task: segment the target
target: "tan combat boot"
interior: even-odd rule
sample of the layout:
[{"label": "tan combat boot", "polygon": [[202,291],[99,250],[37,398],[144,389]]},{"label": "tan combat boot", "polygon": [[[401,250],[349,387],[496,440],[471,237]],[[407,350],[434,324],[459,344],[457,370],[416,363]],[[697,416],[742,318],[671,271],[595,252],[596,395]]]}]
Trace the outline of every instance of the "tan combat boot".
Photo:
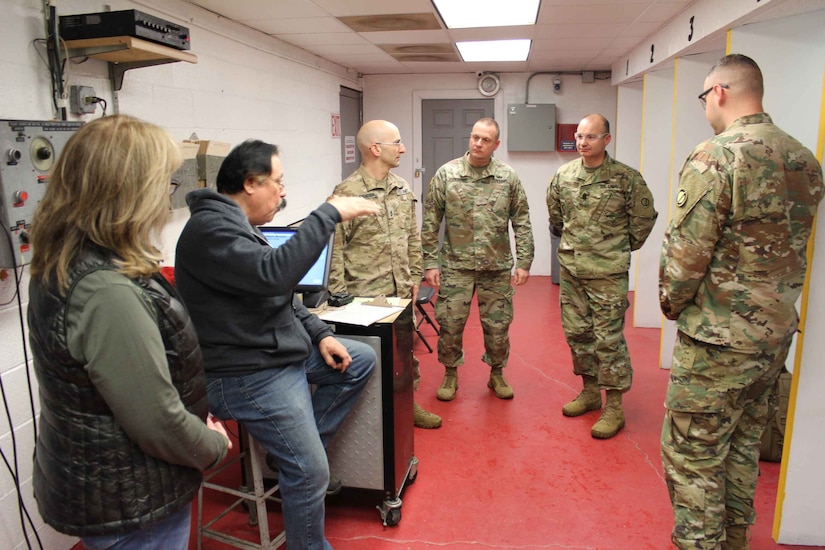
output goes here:
[{"label": "tan combat boot", "polygon": [[747,533],[748,526],[738,525],[730,525],[726,527],[726,540],[721,543],[721,550],[749,550],[749,545]]},{"label": "tan combat boot", "polygon": [[438,428],[442,425],[442,421],[441,417],[420,407],[417,402],[414,402],[414,426],[419,428],[428,429],[433,429]]},{"label": "tan combat boot", "polygon": [[488,387],[493,390],[496,396],[501,399],[512,399],[514,395],[513,389],[506,381],[503,376],[502,368],[492,368],[488,383]]},{"label": "tan combat boot", "polygon": [[564,405],[562,409],[563,415],[570,417],[576,417],[591,411],[601,409],[602,404],[601,395],[596,377],[586,375],[582,375],[583,383],[583,390],[574,400]]},{"label": "tan combat boot", "polygon": [[457,367],[445,367],[446,371],[441,385],[437,391],[437,398],[442,401],[450,401],[454,399],[458,388],[457,373]]},{"label": "tan combat boot", "polygon": [[618,390],[606,390],[606,404],[603,412],[600,418],[593,426],[591,430],[591,434],[593,438],[602,439],[608,439],[613,437],[624,427],[625,423],[622,406],[622,392]]}]

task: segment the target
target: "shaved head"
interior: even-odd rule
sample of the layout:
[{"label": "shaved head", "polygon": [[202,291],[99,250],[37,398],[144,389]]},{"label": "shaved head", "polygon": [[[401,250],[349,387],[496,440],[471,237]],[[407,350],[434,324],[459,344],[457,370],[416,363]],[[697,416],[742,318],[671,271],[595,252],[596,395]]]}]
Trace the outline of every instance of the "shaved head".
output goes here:
[{"label": "shaved head", "polygon": [[365,123],[357,133],[356,140],[362,157],[361,162],[364,169],[372,176],[378,180],[385,179],[390,170],[399,166],[402,155],[407,151],[401,139],[399,130],[396,125],[384,120],[373,120]]},{"label": "shaved head", "polygon": [[390,142],[397,139],[398,129],[394,124],[384,120],[373,120],[365,123],[359,131],[356,138],[359,149],[364,157],[372,144],[379,143]]},{"label": "shaved head", "polygon": [[710,70],[707,78],[717,83],[723,83],[742,93],[753,95],[761,99],[764,92],[762,72],[754,60],[747,56],[740,54],[730,54],[719,60]]}]

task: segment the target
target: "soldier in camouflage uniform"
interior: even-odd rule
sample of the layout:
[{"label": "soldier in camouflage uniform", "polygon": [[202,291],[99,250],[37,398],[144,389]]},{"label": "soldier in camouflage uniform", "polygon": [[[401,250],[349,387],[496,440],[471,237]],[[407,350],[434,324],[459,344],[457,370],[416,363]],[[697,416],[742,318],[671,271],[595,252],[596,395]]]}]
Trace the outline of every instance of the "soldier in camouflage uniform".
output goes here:
[{"label": "soldier in camouflage uniform", "polygon": [[[477,291],[479,314],[484,336],[485,351],[482,360],[492,367],[488,386],[500,399],[512,399],[513,391],[502,375],[502,370],[507,364],[509,353],[509,327],[513,318],[511,270],[514,264],[510,243],[508,224],[512,224],[516,246],[516,267],[512,280],[517,286],[527,282],[534,254],[534,245],[526,195],[517,174],[511,167],[491,157],[499,145],[499,125],[491,118],[482,118],[473,125],[467,154],[443,165],[432,178],[426,200],[421,236],[426,281],[440,288],[434,311],[441,330],[438,343],[438,360],[445,365],[446,373],[437,394],[438,400],[447,401],[454,399],[457,388],[457,367],[464,363],[463,334],[473,295]],[[439,249],[439,228],[443,219],[446,223],[443,243]]]},{"label": "soldier in camouflage uniform", "polygon": [[[330,291],[335,292],[345,291],[357,296],[374,297],[382,294],[415,300],[422,275],[421,243],[415,211],[416,200],[408,182],[389,171],[399,165],[400,157],[405,151],[398,128],[387,121],[375,120],[364,124],[358,133],[356,140],[362,156],[362,165],[334,189],[333,196],[360,196],[375,202],[380,208],[379,215],[351,220],[337,224],[330,278]],[[433,429],[441,426],[442,419],[414,402],[414,423],[416,427]],[[414,389],[418,387],[421,378],[418,358],[413,355]]]},{"label": "soldier in camouflage uniform", "polygon": [[760,68],[747,56],[732,54],[721,59],[708,73],[700,99],[716,136],[696,146],[681,170],[675,211],[665,236],[660,265],[660,301],[663,314],[677,322],[678,332],[665,404],[667,410],[661,437],[662,460],[675,518],[672,540],[679,549],[747,550],[747,528],[755,522],[754,501],[761,435],[767,422],[775,382],[785,362],[798,321],[795,305],[802,289],[806,267],[806,246],[823,189],[822,171],[812,152],[774,125],[762,108],[763,82]]},{"label": "soldier in camouflage uniform", "polygon": [[592,438],[606,439],[615,436],[625,425],[621,396],[631,388],[632,369],[623,330],[628,301],[628,274],[631,252],[642,246],[653,228],[657,217],[651,192],[638,171],[611,158],[604,149],[611,141],[608,121],[600,114],[591,114],[581,120],[575,133],[577,149],[581,157],[560,167],[547,188],[547,207],[554,234],[561,237],[559,246],[561,318],[567,342],[571,350],[574,373],[582,377],[583,390],[574,400],[564,405],[562,411],[565,416],[574,417],[602,408],[601,388],[605,390],[606,404],[601,416],[591,429]]}]

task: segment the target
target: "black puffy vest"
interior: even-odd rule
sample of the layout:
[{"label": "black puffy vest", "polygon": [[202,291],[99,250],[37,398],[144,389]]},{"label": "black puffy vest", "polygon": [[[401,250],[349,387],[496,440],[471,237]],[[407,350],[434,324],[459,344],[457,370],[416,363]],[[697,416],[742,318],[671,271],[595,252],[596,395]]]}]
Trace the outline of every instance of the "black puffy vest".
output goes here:
[{"label": "black puffy vest", "polygon": [[[33,486],[40,513],[46,523],[62,533],[81,537],[128,532],[142,528],[180,510],[194,498],[203,476],[197,469],[172,464],[144,453],[115,422],[111,411],[90,380],[81,364],[72,358],[68,349],[65,322],[67,304],[75,284],[85,275],[101,269],[114,269],[111,259],[104,250],[86,250],[73,264],[66,299],[32,279],[28,315],[31,346],[38,383],[41,408],[38,436],[34,455]],[[148,280],[133,280],[144,292],[145,298],[155,309],[172,379],[187,410],[205,419],[208,408],[201,353],[194,328],[174,289],[159,274]]]}]

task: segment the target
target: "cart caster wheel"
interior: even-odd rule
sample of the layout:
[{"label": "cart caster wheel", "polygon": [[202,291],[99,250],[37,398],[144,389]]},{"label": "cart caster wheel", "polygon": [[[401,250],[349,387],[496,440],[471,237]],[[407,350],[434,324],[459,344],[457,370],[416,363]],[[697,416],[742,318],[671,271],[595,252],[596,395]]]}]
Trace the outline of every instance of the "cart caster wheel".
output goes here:
[{"label": "cart caster wheel", "polygon": [[384,526],[395,526],[399,524],[401,520],[401,508],[402,500],[397,498],[392,500],[386,500],[379,506],[377,506]]},{"label": "cart caster wheel", "polygon": [[385,519],[386,525],[391,526],[396,526],[400,523],[401,519],[401,508],[394,508],[389,510]]},{"label": "cart caster wheel", "polygon": [[413,457],[411,461],[409,470],[407,476],[407,485],[413,484],[417,478],[418,472],[418,466],[419,462],[417,458]]}]

